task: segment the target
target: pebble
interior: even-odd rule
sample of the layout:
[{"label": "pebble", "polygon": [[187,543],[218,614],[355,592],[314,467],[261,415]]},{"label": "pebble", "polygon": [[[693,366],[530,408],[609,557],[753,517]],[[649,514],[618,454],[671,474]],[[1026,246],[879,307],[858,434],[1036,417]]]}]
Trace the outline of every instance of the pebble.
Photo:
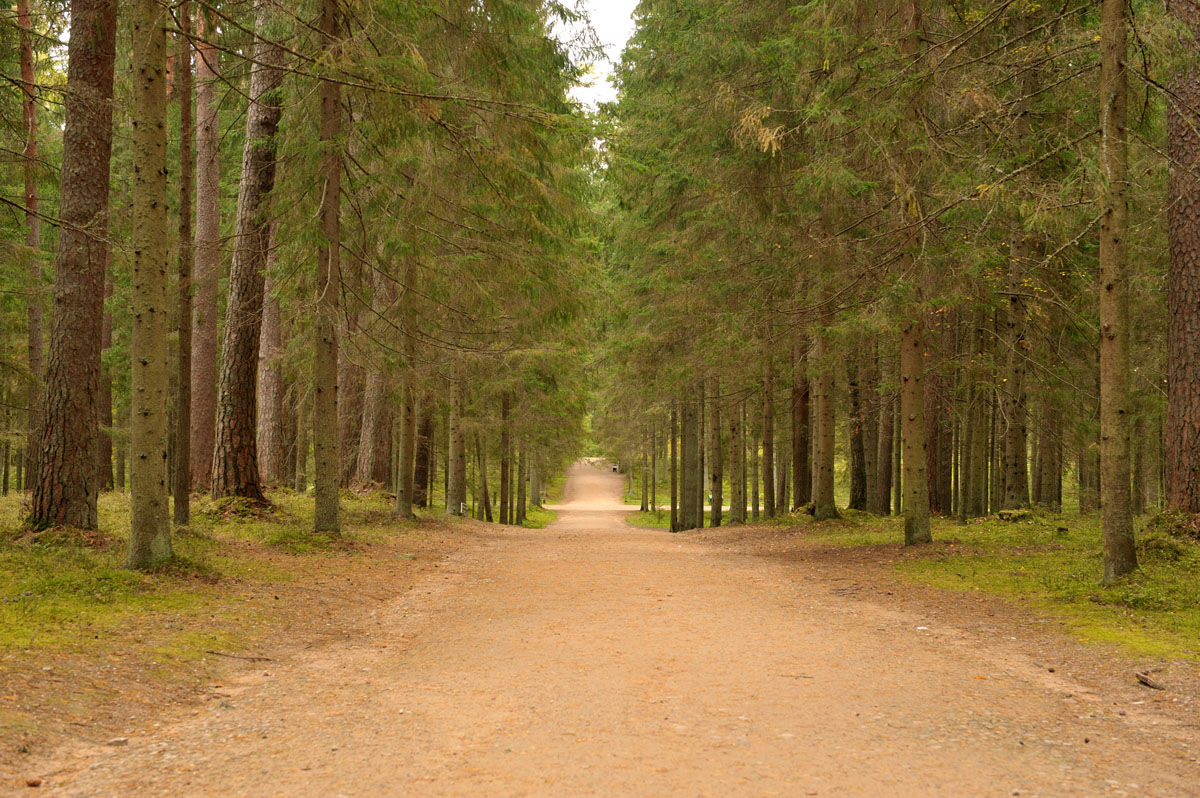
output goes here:
[{"label": "pebble", "polygon": [[115,747],[124,746],[128,744],[128,738],[124,737],[116,737],[107,741],[106,745]]}]

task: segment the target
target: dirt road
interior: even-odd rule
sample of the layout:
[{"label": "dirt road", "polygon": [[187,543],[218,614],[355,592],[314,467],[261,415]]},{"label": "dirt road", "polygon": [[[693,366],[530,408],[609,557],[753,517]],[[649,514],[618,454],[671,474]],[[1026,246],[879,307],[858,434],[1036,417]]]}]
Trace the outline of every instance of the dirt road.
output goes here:
[{"label": "dirt road", "polygon": [[400,796],[575,796],[1197,795],[1200,772],[1184,731],[1163,732],[1152,715],[1137,715],[1060,677],[996,653],[986,641],[920,625],[919,619],[804,583],[785,564],[727,552],[680,536],[625,526],[617,476],[582,464],[573,468],[560,520],[547,530],[497,530],[484,545],[454,556],[398,602],[380,606],[371,634],[256,669],[217,689],[206,707],[130,737],[127,745],[77,753],[49,767],[42,791],[57,795]]}]

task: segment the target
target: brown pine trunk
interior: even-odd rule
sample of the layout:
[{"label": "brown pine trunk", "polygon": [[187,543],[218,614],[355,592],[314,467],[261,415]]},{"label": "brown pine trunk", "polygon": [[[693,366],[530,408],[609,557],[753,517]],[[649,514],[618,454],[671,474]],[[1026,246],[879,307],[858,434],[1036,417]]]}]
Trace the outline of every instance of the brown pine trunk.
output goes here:
[{"label": "brown pine trunk", "polygon": [[447,459],[447,470],[446,509],[448,514],[462,516],[465,512],[466,490],[466,458],[463,422],[465,411],[465,373],[460,362],[456,367],[451,383],[451,404],[448,430],[449,444]]},{"label": "brown pine trunk", "polygon": [[1101,202],[1100,245],[1100,392],[1102,521],[1104,544],[1104,581],[1106,585],[1137,568],[1130,499],[1129,290],[1127,254],[1128,208],[1127,74],[1126,69],[1128,26],[1126,0],[1101,0],[1101,75],[1100,79],[1101,135],[1100,168],[1105,190]]},{"label": "brown pine trunk", "polygon": [[397,469],[396,480],[396,511],[400,518],[409,519],[414,517],[413,509],[417,484],[416,471],[416,455],[418,444],[418,418],[417,395],[414,372],[411,364],[403,371],[399,393],[399,411],[397,420],[399,429],[399,449],[396,460]]},{"label": "brown pine trunk", "polygon": [[431,403],[422,399],[422,409],[416,442],[413,483],[413,504],[418,507],[425,508],[430,506],[429,486],[431,478],[430,474],[432,445],[434,412]]},{"label": "brown pine trunk", "polygon": [[517,449],[516,510],[514,521],[515,525],[523,525],[526,519],[527,499],[526,486],[528,478],[526,452],[523,443],[518,443]]},{"label": "brown pine trunk", "polygon": [[[356,451],[354,475],[350,483],[357,491],[387,486],[386,476],[391,435],[391,416],[388,405],[388,379],[386,373],[378,369],[367,370],[362,396],[362,410]],[[404,411],[405,400],[401,399],[400,416]],[[403,437],[403,419],[400,432]]]},{"label": "brown pine trunk", "polygon": [[847,363],[849,415],[849,448],[850,484],[849,509],[865,511],[867,499],[867,488],[862,405],[857,364],[852,360]]},{"label": "brown pine trunk", "polygon": [[[257,387],[265,276],[271,243],[270,194],[274,187],[276,171],[276,134],[282,111],[278,91],[282,81],[282,47],[266,39],[255,41],[245,139],[236,218],[236,241],[230,274],[218,394],[216,431],[211,492],[213,497],[236,496],[264,502],[257,457]],[[256,30],[266,30],[268,23],[268,6],[261,0],[256,5]],[[278,386],[273,400],[279,400]]]},{"label": "brown pine trunk", "polygon": [[133,169],[131,250],[132,256],[130,308],[132,320],[130,358],[132,362],[130,443],[132,456],[131,485],[131,518],[126,567],[143,570],[172,556],[168,493],[169,401],[169,297],[167,172],[166,39],[161,7],[156,0],[135,0],[132,6],[133,95],[131,112]]},{"label": "brown pine trunk", "polygon": [[880,396],[876,469],[877,510],[880,514],[887,515],[891,513],[892,469],[895,411],[895,401],[892,394]]},{"label": "brown pine trunk", "polygon": [[866,495],[865,500],[865,509],[869,512],[876,514],[880,513],[877,486],[878,471],[877,467],[879,423],[878,419],[877,360],[873,338],[865,349],[859,374],[860,396],[860,424],[862,432]]},{"label": "brown pine trunk", "polygon": [[[315,329],[314,394],[312,418],[315,496],[314,532],[340,534],[339,489],[339,446],[337,425],[332,422],[338,418],[338,340],[340,273],[340,221],[341,157],[339,152],[341,129],[341,85],[332,80],[322,80],[320,90],[320,112],[319,137],[321,143],[320,172],[322,177],[320,212],[322,241],[318,248],[317,291],[318,304]],[[336,55],[340,33],[338,0],[320,0],[320,26],[322,48],[330,59]]]},{"label": "brown pine trunk", "polygon": [[1040,485],[1039,498],[1041,504],[1051,507],[1057,511],[1061,511],[1062,451],[1062,412],[1055,404],[1047,404],[1042,414],[1038,455],[1039,463],[1038,468]]},{"label": "brown pine trunk", "polygon": [[681,416],[681,474],[679,522],[678,531],[693,530],[699,525],[696,516],[698,502],[697,498],[701,487],[698,483],[699,471],[699,444],[697,410],[695,400],[689,396],[683,400]]},{"label": "brown pine trunk", "polygon": [[791,395],[793,509],[798,509],[808,504],[812,497],[812,470],[810,456],[810,397],[807,364],[807,341],[799,340],[793,350],[793,377],[794,381]]},{"label": "brown pine trunk", "polygon": [[285,464],[284,423],[283,335],[281,307],[272,275],[278,243],[275,239],[273,226],[264,283],[262,322],[259,351],[258,382],[257,452],[260,475],[264,482],[278,485],[289,473]]},{"label": "brown pine trunk", "polygon": [[104,279],[107,256],[109,177],[116,28],[116,4],[110,0],[73,0],[70,13],[72,46],[69,50],[63,145],[63,170],[60,186],[60,225],[52,324],[47,366],[37,469],[34,479],[30,520],[34,526],[66,525],[89,529],[97,528],[99,430],[96,399],[99,388]]},{"label": "brown pine trunk", "polygon": [[[475,438],[476,456],[478,467],[477,479],[478,483],[479,502],[477,518],[488,523],[493,522],[493,517],[488,486],[487,475],[486,447],[483,445],[480,434],[476,433]],[[503,523],[503,516],[500,521]]]},{"label": "brown pine trunk", "polygon": [[816,337],[814,356],[818,370],[815,381],[815,414],[812,499],[814,506],[814,518],[819,521],[838,517],[834,488],[835,435],[834,378],[828,336],[823,329]]},{"label": "brown pine trunk", "polygon": [[760,519],[760,486],[759,431],[757,427],[751,427],[750,433],[748,437],[750,464],[751,506],[750,515],[751,521],[756,522]]},{"label": "brown pine trunk", "polygon": [[1004,423],[1002,450],[1005,473],[1005,487],[1000,509],[1016,509],[1030,504],[1028,475],[1026,388],[1026,342],[1025,327],[1026,309],[1022,296],[1025,267],[1030,259],[1034,247],[1025,236],[1015,236],[1010,246],[1008,307],[1005,319],[1005,360],[1004,377],[1000,386]]},{"label": "brown pine trunk", "polygon": [[905,521],[905,546],[931,542],[929,495],[926,467],[926,455],[925,392],[924,388],[926,347],[920,321],[908,321],[902,329],[901,346],[901,420],[903,483],[903,510]]},{"label": "brown pine trunk", "polygon": [[712,390],[710,398],[711,405],[709,450],[710,454],[711,492],[711,505],[710,526],[714,528],[722,526],[723,516],[724,492],[723,494],[724,468],[722,438],[722,430],[720,418],[720,379],[714,378],[712,384]]},{"label": "brown pine trunk", "polygon": [[762,464],[763,510],[765,519],[774,518],[776,513],[775,473],[774,394],[775,387],[773,354],[768,344],[766,350],[765,371],[762,400]]},{"label": "brown pine trunk", "polygon": [[730,412],[730,428],[731,479],[730,523],[744,524],[746,520],[746,446],[743,421],[744,409],[744,399]]},{"label": "brown pine trunk", "polygon": [[[350,346],[340,347],[337,372],[338,397],[339,401],[337,423],[339,446],[339,482],[342,487],[349,487],[354,479],[361,443],[363,410],[366,397],[366,372],[351,359]],[[346,316],[350,317],[339,323],[339,340],[353,342],[357,331],[357,314],[347,307]],[[343,278],[353,284],[353,269],[349,268],[342,271]],[[357,286],[351,293],[358,294]]]},{"label": "brown pine trunk", "polygon": [[501,412],[500,421],[501,425],[500,446],[501,453],[500,468],[500,503],[499,507],[500,523],[509,524],[510,493],[511,485],[510,475],[511,465],[510,457],[511,439],[509,427],[510,397],[506,392],[501,398]]},{"label": "brown pine trunk", "polygon": [[[178,231],[177,328],[178,333],[177,392],[173,472],[174,522],[177,527],[190,524],[191,404],[193,234],[192,229],[192,203],[194,187],[193,116],[191,13],[190,0],[181,0],[178,13],[180,32],[175,87],[180,107],[180,146]],[[108,457],[101,456],[102,481],[106,470],[111,483],[111,438]],[[110,393],[108,419],[111,426],[111,397]]]},{"label": "brown pine trunk", "polygon": [[17,0],[17,24],[19,28],[19,54],[21,77],[24,139],[23,162],[26,245],[29,249],[30,287],[27,314],[28,321],[27,340],[28,363],[30,375],[26,388],[26,420],[27,444],[25,450],[25,470],[29,473],[36,473],[41,431],[42,382],[44,369],[43,344],[43,310],[40,225],[39,209],[40,199],[37,180],[38,145],[37,128],[37,87],[34,69],[32,25],[28,0]]},{"label": "brown pine trunk", "polygon": [[1168,228],[1169,250],[1168,287],[1168,395],[1165,431],[1166,507],[1192,514],[1200,513],[1200,66],[1196,66],[1200,47],[1194,37],[1200,35],[1200,4],[1195,0],[1167,0],[1167,9],[1194,36],[1185,46],[1191,59],[1171,78],[1168,100]]},{"label": "brown pine trunk", "polygon": [[[101,364],[100,393],[98,407],[98,422],[101,428],[99,438],[99,451],[97,461],[99,489],[103,491],[113,489],[113,440],[111,431],[113,426],[113,379],[111,370]],[[113,322],[112,313],[108,308],[108,302],[113,295],[114,287],[113,276],[109,267],[111,262],[111,251],[106,254],[105,271],[105,299],[106,307],[102,319],[101,344],[102,355],[113,346]]]},{"label": "brown pine trunk", "polygon": [[678,452],[678,411],[673,407],[671,413],[669,438],[670,480],[670,492],[671,496],[670,509],[670,532],[679,532]]},{"label": "brown pine trunk", "polygon": [[220,272],[220,209],[219,120],[216,94],[218,53],[216,47],[204,40],[215,37],[215,28],[205,7],[201,5],[196,19],[197,37],[195,48],[196,67],[196,213],[193,294],[193,320],[190,385],[192,394],[190,458],[191,488],[202,491],[210,489],[215,444],[218,328],[218,283]]},{"label": "brown pine trunk", "polygon": [[311,428],[311,401],[307,398],[297,402],[296,419],[295,472],[295,490],[301,493],[306,493],[308,489],[308,462],[310,449],[309,432]]}]

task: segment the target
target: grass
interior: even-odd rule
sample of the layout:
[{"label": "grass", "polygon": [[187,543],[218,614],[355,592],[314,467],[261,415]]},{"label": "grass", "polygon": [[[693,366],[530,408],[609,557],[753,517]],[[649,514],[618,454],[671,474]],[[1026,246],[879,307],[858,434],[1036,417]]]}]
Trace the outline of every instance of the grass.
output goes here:
[{"label": "grass", "polygon": [[543,507],[532,506],[527,509],[525,520],[523,524],[524,528],[537,529],[542,529],[558,519],[558,513]]},{"label": "grass", "polygon": [[[893,564],[905,579],[949,590],[975,592],[1018,599],[1040,612],[1063,620],[1081,639],[1114,643],[1140,655],[1200,659],[1200,538],[1183,531],[1169,518],[1141,519],[1138,537],[1139,570],[1107,588],[1101,585],[1103,566],[1099,515],[1057,515],[1037,511],[1028,519],[1011,523],[991,517],[961,527],[946,519],[935,519],[933,533],[936,544]],[[902,539],[902,520],[845,511],[842,519],[819,524],[806,522],[813,537],[836,546],[855,547],[893,545]]]},{"label": "grass", "polygon": [[[271,495],[275,508],[265,513],[234,502],[216,502],[194,497],[191,524],[173,535],[175,557],[147,573],[124,570],[125,538],[129,521],[128,495],[117,493],[103,494],[100,504],[101,537],[57,530],[30,536],[21,528],[21,497],[0,498],[0,654],[16,649],[82,651],[95,649],[112,631],[135,623],[180,624],[180,634],[167,636],[162,645],[180,659],[192,659],[213,646],[214,633],[183,632],[184,623],[204,618],[207,626],[220,627],[223,612],[244,614],[243,609],[223,600],[235,584],[289,582],[303,577],[303,557],[343,555],[358,542],[371,542],[405,527],[390,519],[389,499],[383,496],[343,496],[344,535],[339,538],[315,537],[310,532],[311,499],[286,491]],[[254,555],[254,545],[296,556],[295,562]]]}]

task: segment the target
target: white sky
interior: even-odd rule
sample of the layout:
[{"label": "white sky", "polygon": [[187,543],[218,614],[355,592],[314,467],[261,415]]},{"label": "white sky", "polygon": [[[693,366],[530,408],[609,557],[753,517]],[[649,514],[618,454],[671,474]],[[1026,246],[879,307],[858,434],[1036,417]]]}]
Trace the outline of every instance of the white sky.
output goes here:
[{"label": "white sky", "polygon": [[596,33],[608,56],[608,61],[595,64],[595,74],[590,77],[591,85],[578,88],[571,95],[593,109],[599,102],[609,102],[616,99],[616,91],[608,80],[614,64],[618,61],[626,43],[634,29],[633,13],[638,0],[585,0],[585,5]]}]

